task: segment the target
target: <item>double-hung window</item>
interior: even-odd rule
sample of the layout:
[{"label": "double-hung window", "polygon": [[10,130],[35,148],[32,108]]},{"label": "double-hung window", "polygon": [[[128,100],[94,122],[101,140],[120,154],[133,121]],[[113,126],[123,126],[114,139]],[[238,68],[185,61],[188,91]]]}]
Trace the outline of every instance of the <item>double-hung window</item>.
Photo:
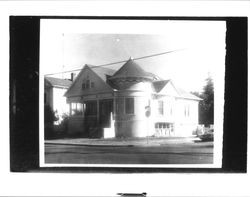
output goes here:
[{"label": "double-hung window", "polygon": [[159,100],[158,103],[158,113],[159,115],[163,115],[164,113],[164,104],[162,100]]},{"label": "double-hung window", "polygon": [[134,114],[134,98],[126,98],[125,101],[125,113],[128,114]]}]

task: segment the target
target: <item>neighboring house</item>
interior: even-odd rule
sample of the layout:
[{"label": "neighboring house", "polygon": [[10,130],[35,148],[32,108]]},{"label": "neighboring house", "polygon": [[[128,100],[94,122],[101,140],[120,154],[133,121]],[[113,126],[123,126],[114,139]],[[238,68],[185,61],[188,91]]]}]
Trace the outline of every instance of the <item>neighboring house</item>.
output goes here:
[{"label": "neighboring house", "polygon": [[44,84],[45,88],[44,95],[44,103],[45,105],[49,105],[59,119],[57,119],[59,120],[53,123],[58,124],[62,121],[62,115],[65,114],[69,114],[69,104],[67,104],[66,99],[64,96],[65,93],[71,85],[72,83],[72,81],[66,79],[62,79],[50,77],[45,77],[45,81]]},{"label": "neighboring house", "polygon": [[134,137],[157,136],[190,136],[196,129],[198,125],[198,104],[201,99],[176,87],[171,80],[162,80],[157,76],[144,70],[133,60],[129,59],[118,71],[102,67],[92,67],[86,64],[68,90],[65,95],[70,106],[70,113],[72,117],[70,118],[69,133],[79,132],[87,137]]}]

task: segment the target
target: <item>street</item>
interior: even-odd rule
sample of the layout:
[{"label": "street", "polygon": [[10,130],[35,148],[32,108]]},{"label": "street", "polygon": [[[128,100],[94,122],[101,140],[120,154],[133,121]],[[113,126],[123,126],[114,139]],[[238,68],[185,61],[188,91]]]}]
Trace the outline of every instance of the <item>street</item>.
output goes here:
[{"label": "street", "polygon": [[55,144],[51,143],[45,145],[45,163],[52,164],[50,163],[67,164],[213,164],[213,142],[202,142],[196,143],[192,143],[181,143],[156,146],[95,146],[59,144]]}]

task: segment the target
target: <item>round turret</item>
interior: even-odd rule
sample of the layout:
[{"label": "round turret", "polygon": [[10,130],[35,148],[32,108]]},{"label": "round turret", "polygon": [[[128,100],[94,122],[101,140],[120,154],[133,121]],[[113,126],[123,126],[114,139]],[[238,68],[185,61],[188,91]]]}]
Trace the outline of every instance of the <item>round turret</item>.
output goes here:
[{"label": "round turret", "polygon": [[130,59],[113,75],[113,76],[109,78],[110,81],[115,88],[120,89],[131,89],[129,88],[138,86],[139,83],[150,82],[154,81],[156,78],[156,76],[151,73],[147,72],[140,67],[134,60]]}]

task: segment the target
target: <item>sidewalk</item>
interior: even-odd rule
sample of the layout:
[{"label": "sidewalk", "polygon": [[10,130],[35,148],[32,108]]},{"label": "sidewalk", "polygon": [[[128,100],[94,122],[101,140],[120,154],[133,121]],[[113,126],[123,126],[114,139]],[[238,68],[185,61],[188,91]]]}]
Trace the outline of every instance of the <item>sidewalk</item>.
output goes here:
[{"label": "sidewalk", "polygon": [[71,145],[92,146],[159,146],[173,144],[181,144],[192,143],[195,141],[201,141],[195,136],[191,136],[193,137],[161,137],[155,138],[157,137],[141,138],[129,138],[119,139],[115,138],[109,139],[93,139],[85,138],[65,139],[45,140],[45,144],[54,144]]}]

